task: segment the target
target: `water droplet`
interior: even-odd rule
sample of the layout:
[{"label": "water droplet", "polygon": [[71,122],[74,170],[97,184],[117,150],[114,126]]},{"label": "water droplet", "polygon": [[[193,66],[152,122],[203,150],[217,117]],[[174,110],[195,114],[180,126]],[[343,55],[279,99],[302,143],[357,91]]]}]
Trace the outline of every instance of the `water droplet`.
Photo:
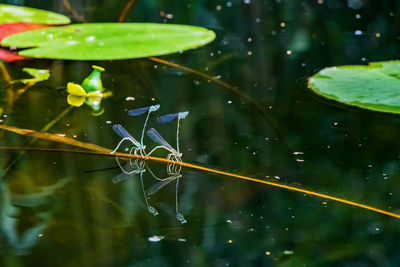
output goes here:
[{"label": "water droplet", "polygon": [[158,242],[162,240],[163,239],[165,238],[162,236],[155,236],[157,235],[150,237],[147,239],[151,242]]},{"label": "water droplet", "polygon": [[95,39],[95,37],[93,36],[89,36],[85,39],[88,41],[94,41]]}]

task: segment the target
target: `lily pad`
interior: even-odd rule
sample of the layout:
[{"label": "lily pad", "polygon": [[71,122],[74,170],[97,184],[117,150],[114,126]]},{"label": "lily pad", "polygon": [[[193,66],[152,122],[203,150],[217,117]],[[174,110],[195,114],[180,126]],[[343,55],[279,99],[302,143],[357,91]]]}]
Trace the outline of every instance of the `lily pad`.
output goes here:
[{"label": "lily pad", "polygon": [[373,62],[366,66],[359,65],[353,66],[345,66],[325,68],[309,79],[308,84],[311,89],[316,93],[326,98],[350,105],[376,111],[394,113],[400,114],[400,61],[385,61],[383,62]]},{"label": "lily pad", "polygon": [[0,23],[25,22],[30,22],[42,24],[58,25],[65,24],[71,23],[69,18],[63,15],[44,10],[37,9],[33,8],[19,6],[0,4]]},{"label": "lily pad", "polygon": [[4,38],[1,43],[2,46],[14,47],[22,49],[29,48],[19,52],[19,55],[37,58],[44,58],[74,60],[102,60],[138,58],[163,55],[182,51],[202,46],[212,41],[215,37],[214,31],[199,27],[182,25],[147,23],[94,23],[92,24],[78,24],[58,27],[54,27],[20,33]]}]

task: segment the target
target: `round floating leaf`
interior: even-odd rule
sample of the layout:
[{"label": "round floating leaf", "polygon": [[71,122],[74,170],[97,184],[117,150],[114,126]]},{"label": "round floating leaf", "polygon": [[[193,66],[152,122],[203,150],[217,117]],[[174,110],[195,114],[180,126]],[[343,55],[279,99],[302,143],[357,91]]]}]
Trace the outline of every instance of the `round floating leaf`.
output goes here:
[{"label": "round floating leaf", "polygon": [[347,104],[376,111],[385,112],[396,113],[400,114],[400,61],[388,61],[384,62],[375,62],[371,63],[367,66],[345,66],[325,68],[309,79],[308,84],[313,91],[327,98]]},{"label": "round floating leaf", "polygon": [[4,23],[21,22],[30,22],[42,24],[49,24],[53,25],[64,24],[70,24],[70,19],[63,15],[43,10],[33,8],[18,6],[8,5],[4,4],[0,4],[0,24]]},{"label": "round floating leaf", "polygon": [[29,48],[19,52],[19,55],[37,58],[45,58],[75,60],[100,60],[123,59],[137,58],[161,55],[182,51],[204,45],[212,41],[215,37],[214,32],[200,27],[181,25],[146,23],[95,23],[91,24],[80,24],[58,27],[54,27],[20,33],[6,37],[2,40],[1,45],[6,46],[20,48]]}]

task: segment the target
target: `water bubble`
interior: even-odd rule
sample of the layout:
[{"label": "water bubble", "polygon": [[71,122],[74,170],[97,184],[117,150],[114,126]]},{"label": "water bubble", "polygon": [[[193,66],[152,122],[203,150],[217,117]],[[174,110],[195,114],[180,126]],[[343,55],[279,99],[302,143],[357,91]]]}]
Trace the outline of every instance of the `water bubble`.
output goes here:
[{"label": "water bubble", "polygon": [[150,237],[147,239],[151,242],[158,242],[162,240],[163,239],[165,238],[162,236],[155,236],[157,235]]}]

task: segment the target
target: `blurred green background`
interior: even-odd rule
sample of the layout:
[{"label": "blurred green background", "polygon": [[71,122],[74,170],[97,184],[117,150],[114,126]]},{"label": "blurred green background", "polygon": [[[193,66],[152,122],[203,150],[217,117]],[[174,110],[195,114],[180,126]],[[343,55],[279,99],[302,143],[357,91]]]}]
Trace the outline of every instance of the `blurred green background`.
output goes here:
[{"label": "blurred green background", "polygon": [[[191,113],[181,124],[181,147],[184,161],[260,178],[266,178],[400,213],[399,117],[347,107],[320,98],[307,89],[307,78],[325,67],[399,59],[400,13],[398,1],[338,0],[287,1],[283,0],[197,1],[171,1],[137,0],[128,14],[127,21],[187,24],[209,28],[216,32],[217,39],[205,47],[161,58],[210,74],[237,87],[245,97],[196,75],[145,59],[95,62],[48,60],[30,60],[4,64],[14,80],[25,76],[22,67],[47,68],[51,70],[51,79],[33,86],[8,110],[6,103],[6,81],[0,80],[0,103],[4,108],[1,121],[17,127],[39,130],[68,107],[64,90],[68,81],[79,83],[91,72],[92,63],[104,67],[103,85],[115,94],[102,102],[105,113],[94,117],[87,105],[74,109],[48,131],[113,149],[120,140],[111,128],[114,123],[123,124],[135,137],[139,137],[144,117],[128,117],[127,110],[158,103],[162,108],[150,120],[150,126],[156,128],[173,144],[176,124],[160,125],[155,122],[156,115],[187,110]],[[1,150],[0,158],[2,168],[0,234],[0,266],[249,266],[327,266],[395,266],[400,264],[398,249],[400,223],[397,219],[331,201],[264,185],[186,169],[182,170],[178,195],[179,210],[188,222],[182,225],[175,217],[175,181],[148,198],[150,203],[160,212],[156,217],[147,211],[139,177],[135,176],[116,184],[111,181],[120,171],[112,158],[68,153],[28,152],[5,174],[4,168],[19,152]],[[86,1],[70,0],[71,6],[89,22],[117,22],[126,1]],[[0,2],[44,9],[71,16],[63,1],[17,1]],[[5,132],[0,139],[0,146],[27,146],[27,137]],[[142,178],[146,189],[158,182],[146,171]],[[148,163],[157,174],[166,176],[164,165]],[[39,140],[35,146],[57,148],[59,144]],[[152,146],[152,141],[146,137],[145,142]]]}]

